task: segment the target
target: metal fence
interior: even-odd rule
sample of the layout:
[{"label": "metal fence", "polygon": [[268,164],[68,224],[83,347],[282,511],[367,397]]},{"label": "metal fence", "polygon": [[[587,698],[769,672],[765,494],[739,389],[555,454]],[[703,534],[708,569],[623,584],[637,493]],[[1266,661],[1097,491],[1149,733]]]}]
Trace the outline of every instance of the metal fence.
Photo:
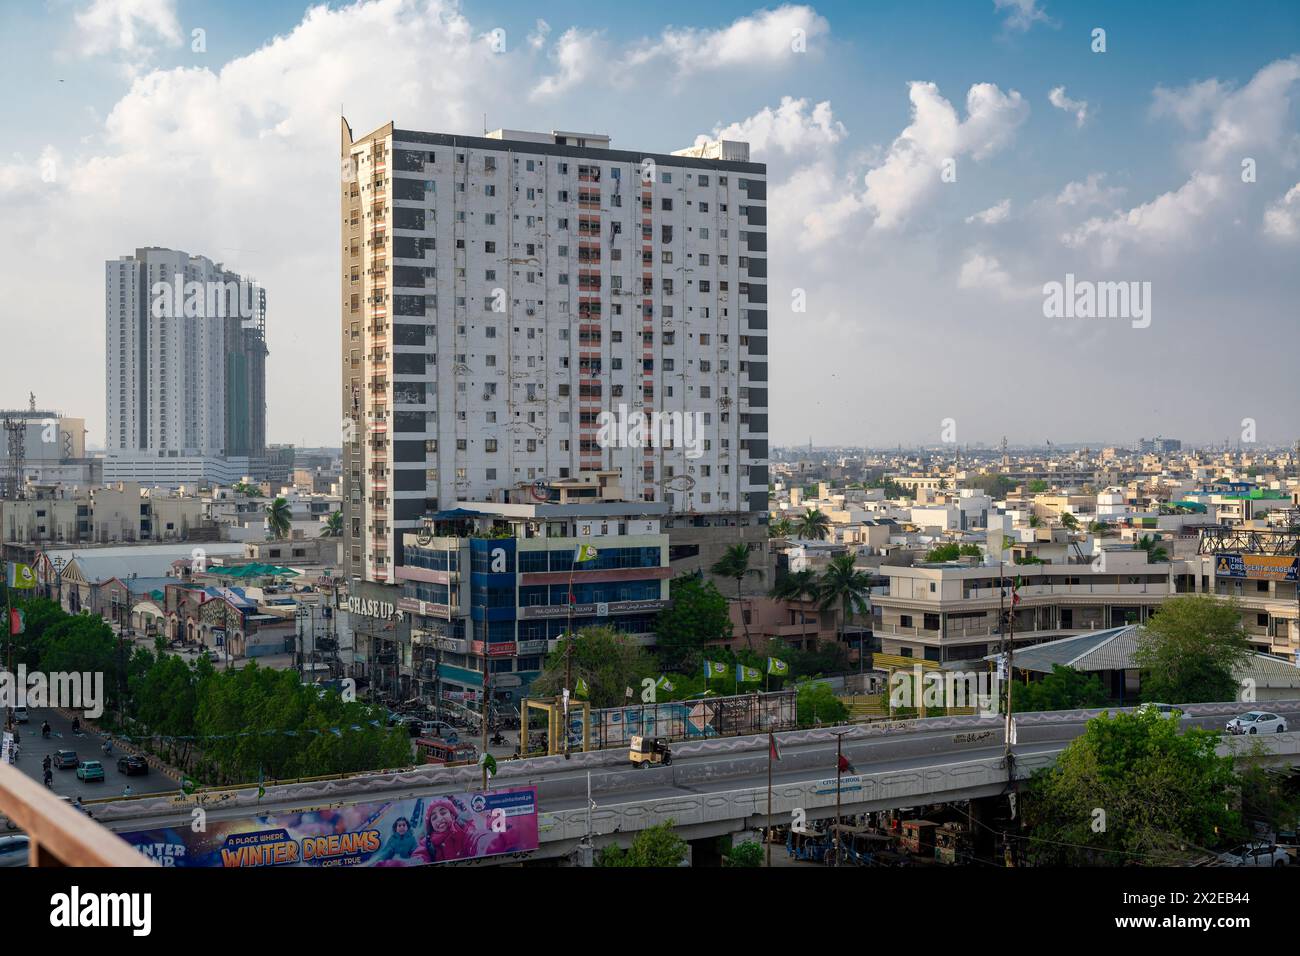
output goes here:
[{"label": "metal fence", "polygon": [[[692,700],[633,705],[591,711],[591,747],[602,749],[629,745],[631,736],[639,735],[672,739],[702,739],[796,729],[797,723],[796,690],[787,690],[763,694],[759,693]],[[571,739],[582,740],[581,716],[574,714],[571,719]]]}]

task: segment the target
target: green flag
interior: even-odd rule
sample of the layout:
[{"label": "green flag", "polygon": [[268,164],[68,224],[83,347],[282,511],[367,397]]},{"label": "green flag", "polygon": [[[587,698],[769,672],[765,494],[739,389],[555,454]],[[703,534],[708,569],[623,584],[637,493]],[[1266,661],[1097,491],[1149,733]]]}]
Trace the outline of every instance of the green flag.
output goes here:
[{"label": "green flag", "polygon": [[787,676],[789,672],[789,667],[788,663],[779,659],[770,656],[767,660],[767,673],[770,675]]},{"label": "green flag", "polygon": [[736,668],[736,679],[737,683],[759,682],[762,678],[760,671],[756,668],[737,663]]},{"label": "green flag", "polygon": [[580,676],[576,679],[575,696],[586,699],[589,696],[590,690],[588,682]]},{"label": "green flag", "polygon": [[18,562],[8,562],[6,581],[9,588],[18,589],[33,589],[37,583],[33,570],[29,565]]},{"label": "green flag", "polygon": [[711,679],[725,677],[727,670],[726,664],[723,662],[706,661],[704,663],[704,675],[706,679]]},{"label": "green flag", "polygon": [[497,771],[497,763],[495,758],[491,753],[484,752],[480,757],[478,762],[481,768],[485,769],[489,778],[494,777]]},{"label": "green flag", "polygon": [[671,692],[675,690],[675,685],[668,679],[666,675],[661,675],[656,682],[656,687],[667,692]]},{"label": "green flag", "polygon": [[598,554],[598,550],[595,546],[586,544],[579,544],[574,559],[575,563],[583,563],[595,559]]}]

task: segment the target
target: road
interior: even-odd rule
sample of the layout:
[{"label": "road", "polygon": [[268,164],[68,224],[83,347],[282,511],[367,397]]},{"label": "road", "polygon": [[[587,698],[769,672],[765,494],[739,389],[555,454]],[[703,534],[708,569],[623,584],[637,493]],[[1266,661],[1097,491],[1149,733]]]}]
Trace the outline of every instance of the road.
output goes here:
[{"label": "road", "polygon": [[[105,777],[103,782],[84,782],[77,779],[75,769],[53,769],[53,789],[55,793],[75,799],[79,795],[84,801],[121,796],[128,783],[133,794],[156,793],[179,790],[179,782],[151,768],[148,774],[128,777],[118,771],[116,761],[121,752],[115,750],[114,756],[106,756],[101,749],[105,738],[93,733],[72,734],[71,721],[54,709],[32,709],[30,722],[19,726],[21,737],[19,769],[40,783],[43,779],[42,761],[45,755],[53,756],[57,750],[66,749],[75,751],[81,760],[98,760],[104,765]],[[40,726],[47,719],[52,727],[50,739],[42,738]]]},{"label": "road", "polygon": [[[604,766],[587,768],[576,763],[542,767],[536,761],[502,763],[504,774],[493,781],[493,788],[536,786],[543,813],[585,808],[587,775],[590,769],[593,799],[602,806],[765,787],[767,778],[766,748],[732,752],[689,753],[689,745],[678,745],[671,767],[633,768],[611,752]],[[884,773],[1002,756],[1003,750],[1001,718],[973,728],[900,731],[858,739],[845,738],[844,751],[857,773]],[[835,777],[836,746],[833,739],[782,743],[782,760],[774,766],[774,787]],[[1015,753],[1020,758],[1057,751],[1084,731],[1086,719],[1064,719],[1058,722],[1020,725]],[[467,786],[464,778],[426,783],[400,785],[378,792],[339,793],[334,799],[350,802],[398,799],[478,789],[477,781]],[[141,807],[125,821],[115,812],[107,823],[112,829],[129,830],[175,825],[189,810]],[[256,813],[264,814],[320,803],[322,798],[272,794],[259,803]],[[1221,730],[1226,716],[1182,717],[1181,726]],[[211,820],[249,816],[248,808],[211,806],[208,811]],[[1300,729],[1300,708],[1293,703],[1273,709],[1286,717],[1293,728]]]}]

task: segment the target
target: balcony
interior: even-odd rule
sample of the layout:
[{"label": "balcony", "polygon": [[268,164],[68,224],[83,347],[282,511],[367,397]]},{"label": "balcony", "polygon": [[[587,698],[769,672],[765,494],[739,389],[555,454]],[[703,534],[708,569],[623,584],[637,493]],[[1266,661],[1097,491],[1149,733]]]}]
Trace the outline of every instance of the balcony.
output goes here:
[{"label": "balcony", "polygon": [[10,766],[0,764],[0,812],[22,830],[30,840],[29,865],[52,867],[144,867],[156,865],[114,834],[68,804],[24,774]]}]

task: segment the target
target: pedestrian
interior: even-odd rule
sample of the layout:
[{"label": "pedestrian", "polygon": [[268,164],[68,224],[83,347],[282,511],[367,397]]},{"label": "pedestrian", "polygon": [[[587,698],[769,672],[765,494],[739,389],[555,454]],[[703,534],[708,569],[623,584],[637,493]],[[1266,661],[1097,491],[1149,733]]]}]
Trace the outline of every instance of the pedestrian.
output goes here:
[{"label": "pedestrian", "polygon": [[123,797],[128,797],[132,796],[132,789],[128,783],[124,788],[122,794]]}]

